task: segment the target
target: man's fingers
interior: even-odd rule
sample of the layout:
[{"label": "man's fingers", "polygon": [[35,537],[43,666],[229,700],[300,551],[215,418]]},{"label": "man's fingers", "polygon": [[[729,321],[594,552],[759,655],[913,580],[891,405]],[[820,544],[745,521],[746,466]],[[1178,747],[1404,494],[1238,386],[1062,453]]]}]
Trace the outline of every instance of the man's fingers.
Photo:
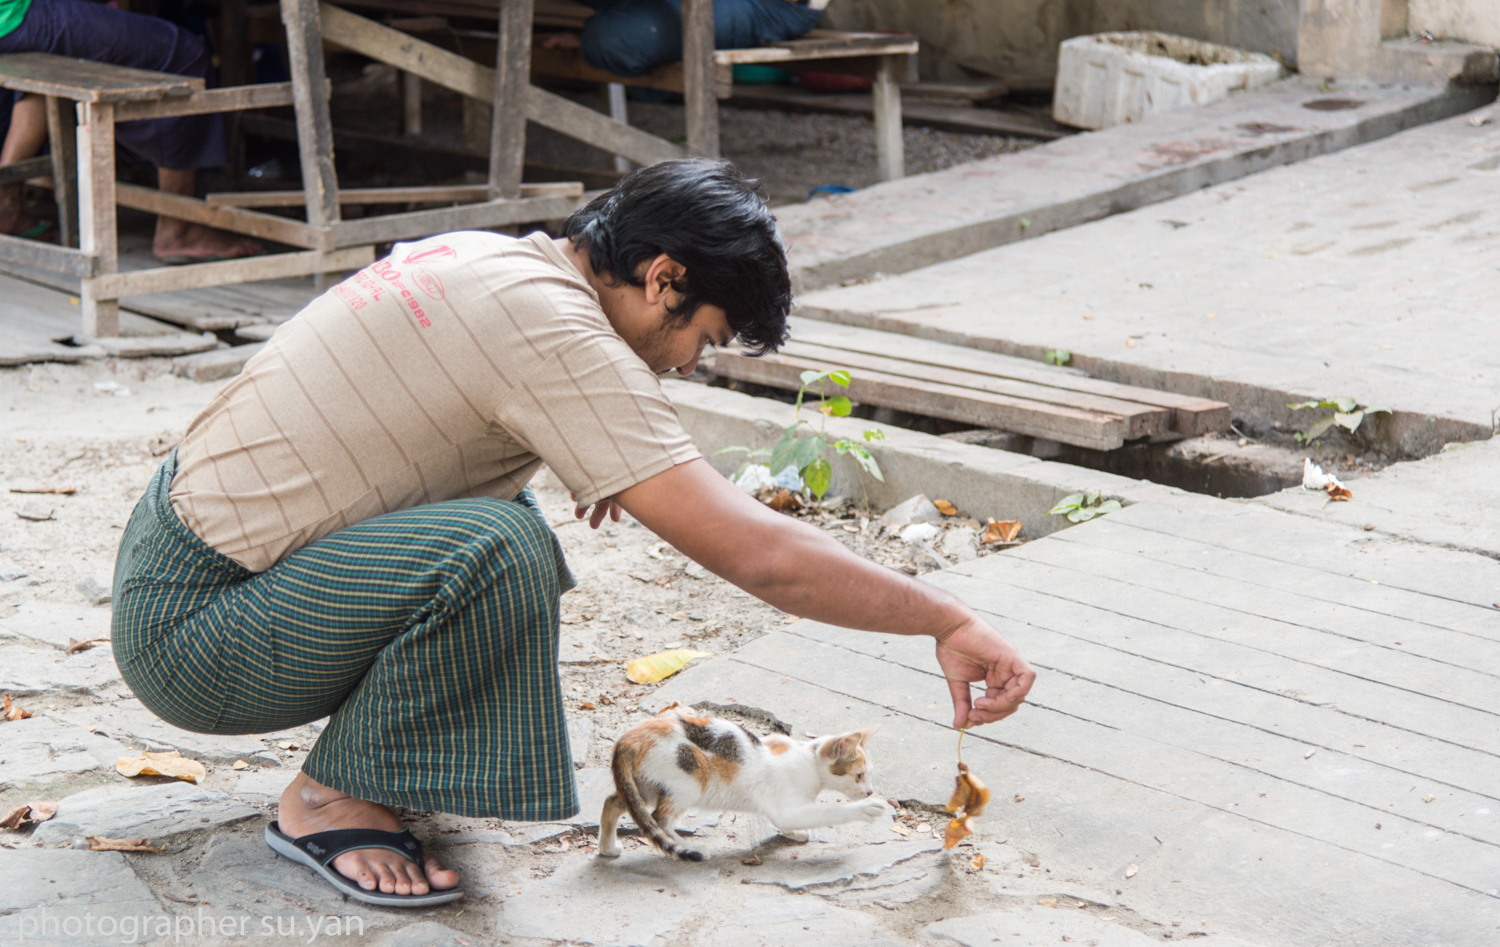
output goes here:
[{"label": "man's fingers", "polygon": [[603,501],[595,505],[589,519],[590,526],[594,529],[599,528],[609,511],[610,501]]},{"label": "man's fingers", "polygon": [[948,682],[954,710],[954,727],[961,729],[969,722],[972,716],[970,687],[969,683],[965,681],[949,679]]}]

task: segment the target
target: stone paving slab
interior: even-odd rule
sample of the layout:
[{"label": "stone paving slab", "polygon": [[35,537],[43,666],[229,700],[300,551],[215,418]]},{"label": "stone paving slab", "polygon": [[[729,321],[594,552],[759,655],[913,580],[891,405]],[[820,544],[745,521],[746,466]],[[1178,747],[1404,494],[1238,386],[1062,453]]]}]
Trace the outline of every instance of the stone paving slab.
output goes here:
[{"label": "stone paving slab", "polygon": [[28,647],[24,645],[9,645],[0,647],[0,691],[9,692],[14,698],[52,693],[75,696],[112,697],[124,687],[112,656],[112,650],[107,644],[67,656],[48,646]]},{"label": "stone paving slab", "polygon": [[[852,194],[778,209],[778,218],[789,245],[789,261],[800,289],[811,290],[882,273],[900,273],[1094,220],[1316,155],[1336,151],[1482,105],[1494,96],[1478,88],[1405,86],[1341,88],[1334,94],[1320,89],[1316,80],[1296,76],[1206,107],[1158,114],[1143,121],[1064,138],[1032,149],[886,183]],[[1333,99],[1360,104],[1343,110],[1311,110],[1304,104]]]},{"label": "stone paving slab", "polygon": [[202,788],[183,782],[153,786],[106,786],[64,797],[54,818],[39,824],[32,834],[32,841],[45,847],[81,845],[86,836],[93,835],[110,838],[147,837],[154,845],[185,833],[208,830],[261,816],[261,812],[238,803],[221,791]]},{"label": "stone paving slab", "polygon": [[1491,107],[1075,228],[867,284],[810,293],[801,299],[803,315],[1038,359],[1054,347],[1070,351],[1073,365],[1110,380],[1224,400],[1255,424],[1301,430],[1316,420],[1313,413],[1288,411],[1290,401],[1346,395],[1397,410],[1375,420],[1380,443],[1419,457],[1450,441],[1489,437],[1500,386],[1500,248],[1500,107]]},{"label": "stone paving slab", "polygon": [[[0,884],[0,944],[56,944],[71,947],[110,947],[124,943],[170,942],[170,935],[158,937],[153,929],[141,935],[140,917],[162,917],[163,909],[147,884],[138,877],[123,853],[34,850],[7,851],[3,857],[4,884]],[[99,931],[98,919],[113,918],[108,935]],[[120,921],[131,918],[131,932],[123,932]]]},{"label": "stone paving slab", "polygon": [[0,621],[0,631],[41,642],[64,651],[72,640],[85,640],[109,636],[111,610],[54,602],[28,601],[21,603]]},{"label": "stone paving slab", "polygon": [[185,756],[209,763],[232,764],[240,759],[255,765],[277,765],[279,761],[260,739],[245,735],[224,735],[200,734],[180,729],[163,721],[133,697],[106,705],[89,705],[53,712],[53,716],[70,724],[96,732],[135,747],[153,751],[177,749]]},{"label": "stone paving slab", "polygon": [[0,727],[0,792],[25,788],[32,797],[52,785],[92,774],[106,775],[112,772],[118,757],[136,754],[123,744],[76,727],[59,725],[57,721],[41,714],[27,719],[6,723]]},{"label": "stone paving slab", "polygon": [[1485,513],[1496,494],[1500,457],[1500,438],[1487,441],[1449,444],[1441,453],[1414,462],[1395,465],[1349,483],[1355,496],[1352,502],[1329,502],[1325,495],[1293,488],[1259,498],[1255,502],[1283,511],[1352,526],[1372,525],[1374,535],[1425,542],[1500,559],[1500,522]]}]

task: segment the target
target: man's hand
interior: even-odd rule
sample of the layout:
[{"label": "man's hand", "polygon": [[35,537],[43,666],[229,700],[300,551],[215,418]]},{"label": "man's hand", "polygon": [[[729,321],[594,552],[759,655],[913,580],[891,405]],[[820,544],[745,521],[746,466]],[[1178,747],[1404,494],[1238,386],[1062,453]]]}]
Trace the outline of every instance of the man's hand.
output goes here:
[{"label": "man's hand", "polygon": [[[936,648],[937,660],[948,682],[954,710],[954,727],[960,729],[1000,720],[1015,712],[1027,696],[1037,675],[1014,647],[998,632],[976,617],[938,641]],[[985,682],[987,692],[982,696],[972,699],[970,682]]]},{"label": "man's hand", "polygon": [[[599,529],[607,514],[611,521],[617,523],[621,521],[623,509],[612,496],[598,502],[592,508],[582,505],[575,507],[575,519],[582,519],[588,516],[590,528]],[[576,494],[570,493],[570,497],[576,502]]]}]

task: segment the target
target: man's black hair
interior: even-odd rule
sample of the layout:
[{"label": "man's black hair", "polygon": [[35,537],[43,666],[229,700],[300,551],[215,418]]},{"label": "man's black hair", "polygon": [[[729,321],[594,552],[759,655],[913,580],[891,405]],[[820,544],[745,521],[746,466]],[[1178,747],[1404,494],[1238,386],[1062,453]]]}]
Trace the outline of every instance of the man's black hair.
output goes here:
[{"label": "man's black hair", "polygon": [[757,354],[774,351],[785,341],[792,295],[784,245],[772,214],[758,191],[759,182],[744,178],[728,161],[690,158],[664,161],[638,169],[623,178],[615,188],[595,198],[566,219],[562,233],[581,249],[586,249],[594,271],[615,283],[644,286],[644,267],[662,253],[683,266],[685,274],[674,287],[682,300],[668,311],[668,326],[688,323],[702,303],[724,309],[729,325],[741,342]]}]

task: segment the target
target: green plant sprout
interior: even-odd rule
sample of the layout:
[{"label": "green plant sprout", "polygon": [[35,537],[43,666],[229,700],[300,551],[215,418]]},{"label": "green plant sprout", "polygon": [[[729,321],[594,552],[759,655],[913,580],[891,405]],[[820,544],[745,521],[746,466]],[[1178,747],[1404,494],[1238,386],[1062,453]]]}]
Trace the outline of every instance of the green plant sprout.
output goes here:
[{"label": "green plant sprout", "polygon": [[1087,521],[1099,516],[1122,509],[1122,504],[1116,499],[1103,499],[1100,491],[1096,490],[1086,493],[1074,493],[1064,498],[1049,511],[1049,515],[1066,515],[1070,522],[1078,523]]},{"label": "green plant sprout", "polygon": [[[846,389],[853,379],[847,370],[816,371],[808,370],[800,374],[801,383],[794,407],[794,419],[772,450],[769,467],[773,474],[790,466],[795,467],[806,489],[815,497],[821,499],[831,485],[832,467],[822,455],[829,442],[826,432],[826,418],[831,417],[847,417],[854,406],[846,395],[826,396],[825,383],[830,381]],[[870,441],[884,439],[884,432],[874,429],[863,431],[864,443],[841,437],[832,444],[837,453],[851,455],[864,471],[883,482],[883,474],[866,445]],[[816,383],[819,400],[818,407],[821,418],[818,430],[809,436],[797,437],[798,429],[809,422],[799,417],[806,392]]]},{"label": "green plant sprout", "polygon": [[1352,433],[1356,432],[1367,415],[1375,413],[1391,413],[1391,409],[1382,405],[1360,405],[1354,398],[1346,396],[1320,400],[1313,400],[1287,405],[1290,410],[1319,409],[1333,409],[1333,413],[1317,421],[1305,432],[1294,432],[1294,437],[1298,443],[1307,443],[1316,439],[1336,424]]},{"label": "green plant sprout", "polygon": [[1045,363],[1050,365],[1065,366],[1071,361],[1071,354],[1068,350],[1062,349],[1053,349],[1046,351],[1044,359]]}]

